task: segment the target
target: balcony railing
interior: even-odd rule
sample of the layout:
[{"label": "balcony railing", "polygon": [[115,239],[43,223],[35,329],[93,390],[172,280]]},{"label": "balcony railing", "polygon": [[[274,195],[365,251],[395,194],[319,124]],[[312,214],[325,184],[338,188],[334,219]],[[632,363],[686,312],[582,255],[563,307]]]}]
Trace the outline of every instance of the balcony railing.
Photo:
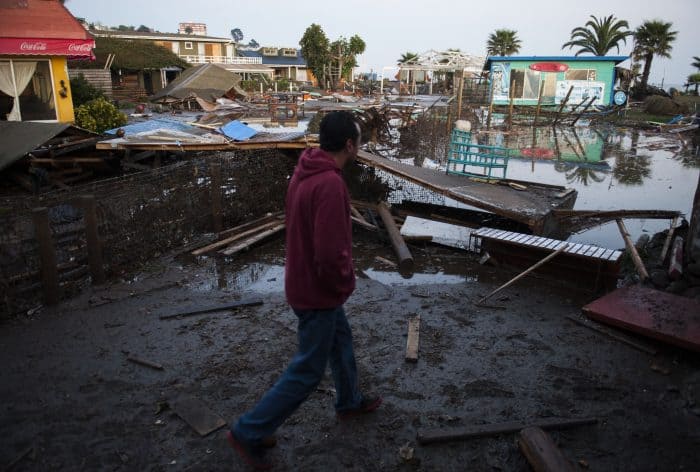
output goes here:
[{"label": "balcony railing", "polygon": [[181,58],[191,64],[215,63],[222,64],[262,64],[262,57],[247,57],[215,56],[187,55],[180,55]]}]

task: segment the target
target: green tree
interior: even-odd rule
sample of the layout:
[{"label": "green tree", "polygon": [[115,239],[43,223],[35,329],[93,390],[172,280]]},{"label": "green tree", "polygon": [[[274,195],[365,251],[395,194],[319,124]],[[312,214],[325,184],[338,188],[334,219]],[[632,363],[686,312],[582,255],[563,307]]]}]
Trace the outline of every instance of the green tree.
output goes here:
[{"label": "green tree", "polygon": [[315,24],[311,24],[306,30],[299,43],[301,47],[301,52],[306,61],[307,65],[311,70],[319,82],[322,87],[327,81],[326,68],[330,62],[329,47],[330,43],[325,33],[320,25]]},{"label": "green tree", "polygon": [[517,31],[505,29],[499,29],[490,34],[487,43],[487,54],[491,56],[508,56],[516,54],[519,52],[521,46],[521,42],[517,37]]},{"label": "green tree", "polygon": [[148,27],[142,24],[135,30],[138,32],[144,32],[149,33],[152,31],[151,28]]},{"label": "green tree", "polygon": [[627,21],[623,20],[619,20],[612,15],[599,19],[591,14],[592,20],[587,21],[585,26],[574,28],[571,32],[571,40],[562,45],[562,49],[578,47],[579,49],[575,55],[577,56],[584,53],[590,53],[597,56],[605,56],[608,52],[615,47],[619,53],[620,47],[619,42],[626,44],[627,37],[634,34],[628,30],[629,26]]},{"label": "green tree", "polygon": [[332,79],[336,84],[343,78],[349,79],[349,75],[353,68],[357,66],[356,56],[363,53],[366,48],[366,44],[358,35],[354,35],[349,40],[341,36],[339,39],[330,44],[329,51],[332,60],[331,67],[338,72],[334,74]]},{"label": "green tree", "polygon": [[676,40],[677,31],[671,31],[672,23],[659,20],[646,21],[634,31],[635,41],[635,47],[633,53],[636,59],[645,61],[641,81],[641,91],[646,91],[653,58],[655,56],[671,58],[672,43]]},{"label": "green tree", "polygon": [[236,44],[243,40],[244,36],[240,28],[235,28],[230,31],[230,33],[232,38]]},{"label": "green tree", "polygon": [[696,68],[696,69],[700,70],[700,57],[696,56],[693,57],[693,63],[692,61],[691,66]]}]

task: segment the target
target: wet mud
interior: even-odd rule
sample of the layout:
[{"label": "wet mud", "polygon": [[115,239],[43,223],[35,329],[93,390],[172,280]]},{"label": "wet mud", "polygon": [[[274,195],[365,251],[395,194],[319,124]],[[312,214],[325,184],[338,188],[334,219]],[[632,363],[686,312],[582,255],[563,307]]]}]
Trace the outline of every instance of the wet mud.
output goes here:
[{"label": "wet mud", "polygon": [[[356,354],[363,389],[383,395],[384,403],[376,413],[341,424],[335,419],[330,373],[297,412],[277,431],[278,445],[268,453],[278,470],[327,471],[531,470],[516,445],[516,433],[426,446],[418,445],[415,434],[425,429],[466,427],[483,424],[551,418],[599,418],[599,424],[549,432],[565,457],[592,470],[694,470],[697,466],[697,449],[700,444],[700,356],[660,345],[655,357],[567,320],[596,296],[550,279],[526,278],[489,300],[504,309],[477,307],[473,303],[515,275],[507,270],[479,266],[473,255],[428,245],[411,246],[418,267],[413,277],[400,276],[374,257],[394,258],[389,247],[371,236],[355,234],[355,257],[360,279],[346,309],[354,333]],[[74,299],[4,324],[0,336],[2,367],[0,386],[0,467],[14,463],[12,470],[142,470],[153,471],[246,470],[224,440],[225,427],[202,438],[168,406],[183,394],[196,398],[228,422],[250,408],[280,375],[296,347],[296,321],[282,294],[282,242],[277,239],[228,262],[165,256],[130,280],[91,289]],[[163,315],[259,296],[263,305],[172,319],[159,319]],[[418,313],[421,319],[418,363],[404,362],[408,318]],[[130,355],[162,365],[162,371],[129,361]]]}]

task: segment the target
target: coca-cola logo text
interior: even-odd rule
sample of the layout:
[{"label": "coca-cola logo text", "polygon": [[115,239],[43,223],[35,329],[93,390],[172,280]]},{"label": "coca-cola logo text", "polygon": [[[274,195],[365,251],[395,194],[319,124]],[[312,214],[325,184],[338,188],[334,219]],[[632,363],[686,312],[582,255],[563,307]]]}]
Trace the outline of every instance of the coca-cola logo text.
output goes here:
[{"label": "coca-cola logo text", "polygon": [[92,48],[92,45],[88,43],[80,44],[71,43],[68,47],[69,52],[90,52]]},{"label": "coca-cola logo text", "polygon": [[45,51],[47,48],[47,44],[43,42],[22,42],[20,46],[20,50],[25,51]]}]

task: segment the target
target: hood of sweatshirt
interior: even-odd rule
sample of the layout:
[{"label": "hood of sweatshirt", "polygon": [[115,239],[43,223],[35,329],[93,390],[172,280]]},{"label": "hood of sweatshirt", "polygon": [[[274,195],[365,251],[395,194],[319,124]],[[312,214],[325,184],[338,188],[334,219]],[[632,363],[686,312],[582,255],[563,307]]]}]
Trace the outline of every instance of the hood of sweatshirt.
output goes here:
[{"label": "hood of sweatshirt", "polygon": [[332,171],[340,173],[335,161],[328,153],[319,148],[311,148],[304,151],[298,161],[296,172],[299,179],[304,179],[323,172]]}]

